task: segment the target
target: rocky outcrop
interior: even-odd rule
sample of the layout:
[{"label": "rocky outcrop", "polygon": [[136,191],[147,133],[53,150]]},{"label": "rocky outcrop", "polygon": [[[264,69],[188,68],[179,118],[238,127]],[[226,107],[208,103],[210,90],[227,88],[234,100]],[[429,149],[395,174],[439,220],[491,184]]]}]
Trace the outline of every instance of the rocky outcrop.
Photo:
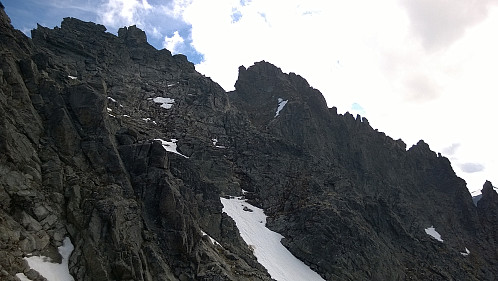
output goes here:
[{"label": "rocky outcrop", "polygon": [[[70,18],[64,19],[61,28],[49,29],[40,26],[32,32],[32,41],[11,27],[9,20],[2,9],[2,20],[1,41],[1,96],[0,180],[2,247],[0,251],[1,280],[14,280],[14,274],[30,270],[23,257],[38,253],[60,260],[56,249],[67,235],[76,247],[70,259],[70,271],[76,280],[270,280],[268,275],[239,236],[234,223],[221,213],[220,193],[224,190],[236,192],[230,161],[213,147],[211,137],[226,135],[223,120],[236,114],[230,111],[226,94],[219,86],[196,72],[183,55],[173,56],[166,50],[158,51],[147,44],[144,32],[134,27],[120,29],[118,37],[105,32],[105,27]],[[189,155],[189,159],[167,152],[156,139],[179,138],[179,151]],[[158,96],[175,99],[172,109],[163,109],[153,100]],[[224,247],[213,245],[204,235],[204,231],[218,238]],[[213,168],[216,158],[220,158],[218,169]]]},{"label": "rocky outcrop", "polygon": [[[495,187],[493,187],[491,182],[486,181],[482,190],[482,196],[477,203],[477,210],[482,228],[480,229],[481,243],[483,250],[483,254],[494,269],[498,266],[498,194]],[[489,272],[488,276],[492,276]]]},{"label": "rocky outcrop", "polygon": [[[479,216],[463,181],[455,175],[448,160],[435,154],[425,142],[421,141],[408,150],[401,140],[396,141],[371,128],[367,120],[360,116],[338,115],[334,109],[327,110],[321,96],[300,77],[293,74],[286,75],[273,66],[263,62],[246,69],[241,69],[235,92],[228,94],[240,108],[248,108],[248,118],[273,141],[264,144],[253,139],[244,150],[237,153],[241,166],[245,167],[246,177],[254,190],[258,201],[271,216],[269,226],[286,237],[283,242],[295,255],[311,264],[328,280],[460,280],[481,280],[495,275],[485,276],[491,266],[487,265],[480,244],[483,238],[478,235],[480,225]],[[434,240],[423,231],[434,224],[445,238],[443,243]],[[278,97],[288,101],[278,116],[274,116]],[[475,255],[464,256],[459,253],[471,246]],[[260,88],[250,85],[267,85],[276,85]]]},{"label": "rocky outcrop", "polygon": [[[17,272],[33,277],[24,257],[39,253],[60,261],[57,249],[68,236],[76,248],[70,257],[69,270],[76,280],[272,280],[240,236],[233,220],[223,213],[219,196],[245,194],[249,201],[265,209],[269,227],[285,236],[282,242],[295,255],[328,280],[494,280],[498,277],[496,245],[498,198],[490,182],[485,185],[482,198],[475,207],[463,181],[454,174],[448,159],[435,154],[423,140],[407,150],[402,140],[395,140],[372,128],[365,117],[338,114],[335,108],[328,109],[322,94],[297,74],[286,74],[270,63],[260,62],[248,68],[240,67],[235,91],[227,93],[217,84],[197,72],[185,56],[155,49],[147,43],[146,34],[135,26],[120,29],[117,36],[107,33],[104,26],[71,18],[64,19],[60,28],[50,29],[40,26],[32,32],[32,40],[13,28],[4,10],[0,11],[0,279],[13,281]],[[434,239],[423,230],[433,226],[442,235],[443,242]],[[220,245],[212,243],[205,233],[218,241]]]}]

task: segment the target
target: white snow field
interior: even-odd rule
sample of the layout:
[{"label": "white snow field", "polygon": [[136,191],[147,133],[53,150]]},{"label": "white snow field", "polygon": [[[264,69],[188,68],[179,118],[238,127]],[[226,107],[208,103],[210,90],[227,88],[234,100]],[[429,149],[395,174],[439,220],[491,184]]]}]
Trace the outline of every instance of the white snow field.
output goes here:
[{"label": "white snow field", "polygon": [[278,116],[279,116],[280,111],[284,108],[288,101],[289,100],[283,100],[282,98],[278,98],[278,107],[275,114],[274,118]]},{"label": "white snow field", "polygon": [[235,221],[241,236],[248,245],[253,248],[256,257],[259,263],[263,265],[268,271],[272,278],[278,281],[320,281],[324,280],[321,276],[312,270],[305,264],[290,253],[280,242],[283,236],[266,228],[266,216],[262,209],[253,206],[240,197],[235,197],[230,199],[220,198],[223,205],[223,211],[231,217]]},{"label": "white snow field", "polygon": [[155,103],[159,103],[161,108],[170,109],[175,101],[174,99],[165,97],[157,97],[155,98],[149,98],[149,100],[152,99]]},{"label": "white snow field", "polygon": [[[74,248],[69,237],[66,237],[63,241],[63,245],[57,248],[62,257],[62,263],[52,263],[50,258],[42,256],[33,256],[25,258],[28,263],[29,267],[37,271],[45,278],[49,281],[74,281],[73,277],[70,275],[68,266],[69,258]],[[16,276],[22,281],[31,281],[22,273],[18,273]]]},{"label": "white snow field", "polygon": [[175,139],[171,139],[169,142],[161,139],[153,139],[161,141],[163,147],[166,151],[175,153],[176,154],[180,155],[186,158],[190,158],[189,157],[184,155],[177,151],[177,146],[176,142],[179,140]]},{"label": "white snow field", "polygon": [[202,229],[201,232],[203,236],[207,236],[212,244],[215,245],[220,246],[222,247],[220,243],[213,238],[205,232]]},{"label": "white snow field", "polygon": [[443,242],[443,241],[440,234],[437,232],[433,226],[430,227],[425,229],[425,232],[432,237],[437,240],[441,242]]},{"label": "white snow field", "polygon": [[215,146],[217,148],[221,148],[223,149],[227,147],[223,146],[217,145],[218,141],[216,138],[213,138],[212,140],[213,146]]}]

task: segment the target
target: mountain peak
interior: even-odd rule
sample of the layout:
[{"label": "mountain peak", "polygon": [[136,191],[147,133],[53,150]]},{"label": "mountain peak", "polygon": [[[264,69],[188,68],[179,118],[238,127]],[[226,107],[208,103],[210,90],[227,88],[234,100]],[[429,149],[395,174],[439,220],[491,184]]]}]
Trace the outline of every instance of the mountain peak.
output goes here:
[{"label": "mountain peak", "polygon": [[126,44],[139,45],[147,43],[147,40],[146,33],[140,29],[135,25],[127,27],[119,28],[118,33],[118,37],[122,38],[125,42]]},{"label": "mountain peak", "polygon": [[[279,233],[275,243],[282,243],[290,252],[327,280],[497,280],[498,273],[496,252],[497,230],[495,199],[480,201],[476,211],[464,182],[456,176],[445,157],[436,157],[425,142],[420,141],[407,152],[404,144],[374,130],[365,119],[328,109],[323,95],[298,74],[284,72],[273,64],[261,60],[248,68],[240,67],[235,91],[228,93],[210,79],[198,73],[185,57],[154,48],[146,43],[146,34],[135,26],[121,28],[117,36],[107,32],[104,26],[67,17],[59,28],[37,27],[31,39],[10,26],[3,13],[0,32],[0,234],[0,279],[13,280],[25,273],[38,280],[26,257],[46,254],[53,260],[62,260],[58,250],[70,241],[75,247],[65,266],[76,280],[199,280],[248,281],[271,280],[270,272],[256,259],[257,245],[241,236],[244,231],[223,209],[223,198],[238,197],[236,211],[258,214],[254,223]],[[444,242],[432,238],[424,229],[438,230]],[[487,181],[482,193],[496,197]]]},{"label": "mountain peak", "polygon": [[494,188],[491,182],[487,180],[486,180],[483,186],[482,192],[483,194],[485,193],[489,193],[493,191],[494,189]]},{"label": "mountain peak", "polygon": [[424,155],[430,157],[434,157],[438,155],[433,151],[430,148],[429,144],[428,144],[423,140],[419,140],[418,142],[411,147],[408,151],[410,152],[414,152],[418,154]]},{"label": "mountain peak", "polygon": [[105,26],[100,24],[98,24],[91,22],[83,21],[79,19],[71,17],[65,17],[67,18],[63,18],[63,20],[61,23],[61,29],[66,30],[72,32],[81,32],[92,33],[96,32],[101,33],[99,32],[104,32],[107,30]]},{"label": "mountain peak", "polygon": [[231,92],[229,96],[233,103],[242,108],[248,113],[250,118],[254,125],[266,127],[276,119],[288,119],[284,116],[292,116],[301,120],[304,116],[317,115],[328,116],[328,111],[326,101],[322,94],[317,90],[312,88],[305,79],[294,73],[285,73],[278,67],[266,61],[260,61],[247,68],[240,66],[238,79],[235,85],[235,91]]},{"label": "mountain peak", "polygon": [[[281,69],[277,67],[272,64],[265,61],[261,61],[255,63],[251,66],[246,69],[243,65],[239,67],[239,71],[238,78],[235,84],[235,90],[239,93],[257,95],[266,95],[272,92],[277,81],[285,82],[286,76]],[[257,89],[251,91],[255,86]]]},{"label": "mountain peak", "polygon": [[239,72],[238,79],[235,85],[236,90],[244,92],[246,87],[251,84],[258,82],[260,93],[271,92],[275,85],[278,85],[290,87],[294,87],[296,91],[293,91],[298,94],[310,87],[309,83],[302,77],[292,72],[288,73],[284,73],[281,69],[273,64],[263,60],[263,61],[256,62],[251,66],[246,69],[243,65],[239,67]]},{"label": "mountain peak", "polygon": [[494,187],[490,181],[486,181],[484,185],[483,184],[483,188],[481,191],[482,197],[480,201],[479,202],[483,201],[481,200],[487,201],[494,202],[495,205],[498,206],[498,194],[495,187]]}]

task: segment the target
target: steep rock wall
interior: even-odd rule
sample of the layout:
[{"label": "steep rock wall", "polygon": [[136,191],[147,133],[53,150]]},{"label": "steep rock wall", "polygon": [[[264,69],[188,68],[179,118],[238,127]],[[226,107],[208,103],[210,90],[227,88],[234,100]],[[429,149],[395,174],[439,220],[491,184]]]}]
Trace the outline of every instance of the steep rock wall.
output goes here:
[{"label": "steep rock wall", "polygon": [[[145,33],[134,26],[120,29],[117,36],[107,33],[104,26],[68,18],[64,19],[60,28],[50,29],[40,26],[32,32],[32,40],[13,29],[7,16],[0,8],[0,240],[0,278],[11,281],[18,272],[36,277],[22,257],[38,253],[60,260],[56,248],[69,236],[75,247],[68,267],[76,280],[270,280],[269,276],[240,237],[233,221],[221,211],[220,196],[241,194],[243,188],[250,202],[263,208],[269,217],[268,226],[286,237],[281,241],[293,253],[328,280],[495,280],[498,275],[496,244],[497,196],[490,183],[486,183],[481,201],[475,207],[463,181],[455,175],[448,160],[435,153],[422,141],[407,150],[405,144],[373,129],[365,118],[337,114],[337,109],[328,109],[321,93],[296,74],[286,74],[270,63],[260,62],[246,69],[241,66],[235,91],[227,93],[217,84],[197,72],[184,56],[156,50],[147,43]],[[445,242],[435,240],[423,231],[433,225]],[[203,231],[215,238],[222,246],[213,245]],[[465,247],[471,253],[464,257]]]}]

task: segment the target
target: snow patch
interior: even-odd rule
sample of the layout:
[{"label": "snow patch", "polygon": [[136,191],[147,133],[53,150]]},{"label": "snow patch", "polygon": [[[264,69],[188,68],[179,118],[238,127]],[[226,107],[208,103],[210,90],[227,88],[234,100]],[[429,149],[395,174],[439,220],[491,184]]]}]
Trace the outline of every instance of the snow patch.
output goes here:
[{"label": "snow patch", "polygon": [[[62,261],[61,264],[51,262],[50,258],[43,256],[36,256],[26,257],[25,259],[28,263],[29,267],[37,271],[45,278],[49,281],[74,281],[73,277],[70,275],[68,266],[69,258],[74,248],[69,237],[66,237],[63,241],[63,245],[58,248],[59,252],[62,257]],[[22,272],[16,275],[22,280],[29,280]]]},{"label": "snow patch", "polygon": [[222,149],[227,148],[225,146],[221,146],[217,145],[218,141],[216,138],[213,138],[212,140],[213,146],[217,147],[215,148],[220,148]]},{"label": "snow patch", "polygon": [[146,122],[146,123],[151,122],[155,125],[157,125],[156,121],[155,121],[150,118],[142,118],[142,120]]},{"label": "snow patch", "polygon": [[176,154],[180,155],[188,159],[189,157],[184,155],[177,151],[177,144],[176,144],[178,140],[176,139],[172,139],[169,142],[161,139],[153,139],[156,140],[161,141],[163,147],[166,151],[175,153]]},{"label": "snow patch", "polygon": [[[117,100],[116,100],[113,98],[109,96],[108,98],[107,96],[108,100],[109,100],[114,103],[118,103]],[[123,107],[123,105],[121,104],[118,105],[121,107]]]},{"label": "snow patch", "polygon": [[112,112],[112,109],[107,107],[107,111],[110,112]]},{"label": "snow patch", "polygon": [[22,281],[33,281],[31,280],[23,273],[17,273],[16,276],[18,278]]},{"label": "snow patch", "polygon": [[161,97],[158,97],[154,98],[149,98],[149,100],[153,100],[156,103],[162,104],[159,106],[166,109],[170,109],[175,101],[175,100],[171,98]]},{"label": "snow patch", "polygon": [[280,111],[284,108],[288,101],[289,100],[283,100],[282,98],[278,98],[278,107],[275,114],[274,118],[278,116],[279,116]]},{"label": "snow patch", "polygon": [[465,247],[465,252],[461,252],[460,254],[464,256],[468,256],[470,253],[470,251],[466,248]]},{"label": "snow patch", "polygon": [[69,75],[68,74],[68,78],[73,79],[71,80],[76,80],[77,78],[77,77]]},{"label": "snow patch", "polygon": [[[481,190],[477,190],[472,192],[471,193],[473,202],[476,207],[477,205],[477,203],[482,199],[482,195]],[[493,187],[493,191],[494,189],[498,194],[498,189],[497,187]]]},{"label": "snow patch", "polygon": [[247,203],[242,197],[229,198],[220,198],[223,205],[223,211],[231,217],[235,221],[241,236],[244,240],[253,250],[258,262],[264,266],[268,271],[272,278],[278,281],[287,281],[304,280],[309,281],[320,280],[324,280],[320,275],[313,271],[305,264],[290,253],[280,242],[283,236],[266,228],[266,216],[262,209],[256,207]]},{"label": "snow patch", "polygon": [[207,236],[212,244],[217,246],[221,246],[222,247],[220,243],[213,238],[205,232],[201,230],[201,232],[203,236]]},{"label": "snow patch", "polygon": [[425,232],[432,237],[437,240],[441,242],[443,242],[443,241],[440,234],[437,232],[433,226],[430,227],[425,229]]}]

